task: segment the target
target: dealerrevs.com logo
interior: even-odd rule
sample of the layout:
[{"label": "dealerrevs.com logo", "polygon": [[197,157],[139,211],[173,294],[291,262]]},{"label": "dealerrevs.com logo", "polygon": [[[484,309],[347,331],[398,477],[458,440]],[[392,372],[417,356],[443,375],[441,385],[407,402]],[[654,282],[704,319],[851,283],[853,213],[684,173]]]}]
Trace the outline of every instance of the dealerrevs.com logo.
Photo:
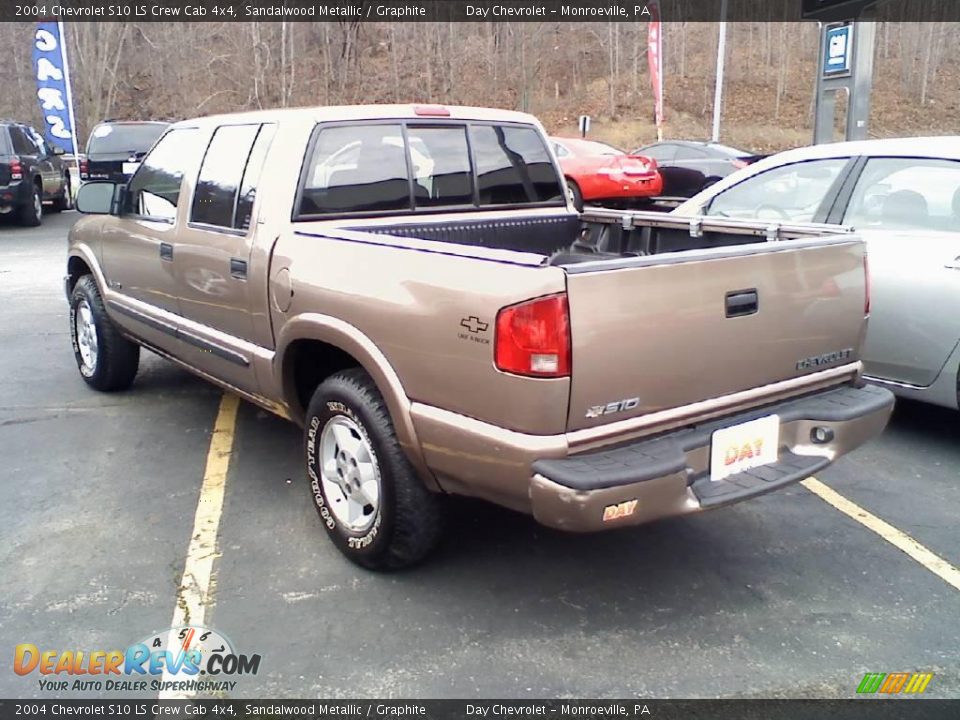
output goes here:
[{"label": "dealerrevs.com logo", "polygon": [[123,650],[72,650],[42,649],[31,643],[17,644],[14,655],[14,672],[21,676],[39,675],[38,681],[40,689],[46,691],[64,691],[71,690],[157,692],[161,691],[208,692],[233,690],[237,683],[235,676],[254,675],[258,672],[261,659],[259,654],[238,654],[228,639],[214,630],[199,626],[183,626],[149,636]]}]

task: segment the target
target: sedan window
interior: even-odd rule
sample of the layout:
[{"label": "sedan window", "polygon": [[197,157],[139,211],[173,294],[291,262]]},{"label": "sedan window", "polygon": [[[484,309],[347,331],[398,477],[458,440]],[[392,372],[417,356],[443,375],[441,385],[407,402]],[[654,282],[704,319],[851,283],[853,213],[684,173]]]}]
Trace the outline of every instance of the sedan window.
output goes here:
[{"label": "sedan window", "polygon": [[641,155],[649,157],[660,162],[667,161],[675,159],[678,149],[677,145],[668,143],[664,144],[653,145],[632,151],[631,155]]},{"label": "sedan window", "polygon": [[676,155],[676,159],[681,160],[707,159],[711,155],[704,150],[695,147],[687,146],[679,146]]},{"label": "sedan window", "polygon": [[784,165],[752,176],[718,194],[707,207],[705,215],[749,219],[780,220],[799,222],[812,222],[824,199],[848,161],[848,158],[831,158]]},{"label": "sedan window", "polygon": [[937,159],[903,158],[871,158],[865,166],[852,195],[843,222],[859,228],[921,229],[953,231],[960,230],[960,162]]}]

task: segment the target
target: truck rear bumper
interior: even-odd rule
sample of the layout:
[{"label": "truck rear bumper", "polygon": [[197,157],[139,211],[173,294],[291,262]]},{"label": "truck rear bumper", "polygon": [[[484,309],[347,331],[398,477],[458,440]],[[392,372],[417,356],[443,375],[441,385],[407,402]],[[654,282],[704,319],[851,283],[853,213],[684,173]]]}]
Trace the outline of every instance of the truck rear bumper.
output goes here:
[{"label": "truck rear bumper", "polygon": [[[658,435],[634,439],[604,438],[604,446],[577,451],[584,434],[536,436],[516,432],[419,403],[411,405],[411,415],[420,443],[421,458],[445,491],[485,499],[532,515],[544,525],[572,531],[594,531],[635,524],[715,507],[763,494],[809,476],[880,433],[889,419],[895,401],[890,391],[874,386],[856,387],[852,379],[843,384],[808,388],[804,394],[769,400],[761,406],[719,414],[712,407],[708,420],[690,421]],[[778,462],[715,481],[710,480],[710,452],[714,431],[773,414],[780,417]],[[817,427],[822,429],[819,443],[811,435]],[[834,370],[818,374],[833,377]]]},{"label": "truck rear bumper", "polygon": [[[533,462],[529,492],[533,516],[542,524],[566,530],[587,532],[629,525],[725,505],[769,492],[807,477],[882,432],[891,414],[895,397],[887,390],[872,386],[858,388],[848,385],[697,424],[652,438],[606,450]],[[714,482],[710,475],[710,445],[714,431],[773,414],[780,417],[779,460]]]}]

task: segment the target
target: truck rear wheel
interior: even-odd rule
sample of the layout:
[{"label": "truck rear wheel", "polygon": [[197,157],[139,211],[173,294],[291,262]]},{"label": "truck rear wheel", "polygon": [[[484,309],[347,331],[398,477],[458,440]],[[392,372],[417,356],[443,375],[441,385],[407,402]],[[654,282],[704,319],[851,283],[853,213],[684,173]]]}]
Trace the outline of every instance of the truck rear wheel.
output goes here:
[{"label": "truck rear wheel", "polygon": [[21,206],[19,212],[19,219],[21,224],[25,226],[32,227],[41,225],[43,213],[42,206],[42,194],[41,187],[35,183],[32,187],[29,201]]},{"label": "truck rear wheel", "polygon": [[106,313],[104,305],[95,281],[91,275],[85,275],[76,282],[70,298],[70,326],[72,343],[78,368],[85,382],[92,387],[101,391],[123,390],[131,385],[138,371],[139,359],[139,346],[123,337]]},{"label": "truck rear wheel", "polygon": [[337,548],[351,561],[368,569],[391,570],[410,566],[423,559],[438,543],[442,529],[440,498],[425,487],[408,461],[397,439],[387,408],[372,379],[360,368],[335,373],[318,387],[309,403],[305,425],[305,448],[307,471],[314,503],[326,531]]}]

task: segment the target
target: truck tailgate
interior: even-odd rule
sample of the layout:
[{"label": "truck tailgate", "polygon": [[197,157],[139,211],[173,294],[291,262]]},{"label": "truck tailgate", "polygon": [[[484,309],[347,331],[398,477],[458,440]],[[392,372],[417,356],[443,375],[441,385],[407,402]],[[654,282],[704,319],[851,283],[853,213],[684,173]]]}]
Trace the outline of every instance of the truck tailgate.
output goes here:
[{"label": "truck tailgate", "polygon": [[595,427],[651,412],[673,408],[854,362],[865,327],[865,292],[864,247],[860,240],[843,237],[794,240],[681,252],[628,259],[582,263],[566,267],[572,342],[572,376],[568,430]]}]

